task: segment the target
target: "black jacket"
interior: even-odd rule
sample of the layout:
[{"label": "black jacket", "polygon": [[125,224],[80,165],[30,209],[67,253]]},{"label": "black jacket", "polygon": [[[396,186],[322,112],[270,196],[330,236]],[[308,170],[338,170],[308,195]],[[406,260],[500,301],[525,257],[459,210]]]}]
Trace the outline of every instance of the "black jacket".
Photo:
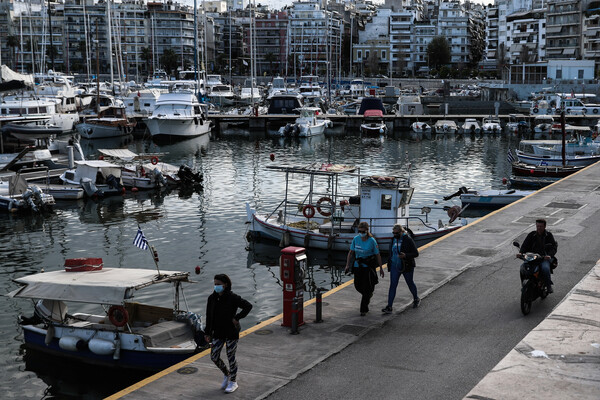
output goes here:
[{"label": "black jacket", "polygon": [[[414,259],[419,256],[418,250],[414,241],[409,234],[403,235],[402,242],[400,248],[400,252],[405,253],[406,257],[403,261],[404,265],[404,272],[411,272],[415,268],[416,264]],[[388,255],[388,260],[387,262],[389,266],[391,263],[392,252],[395,238],[391,238]]]},{"label": "black jacket", "polygon": [[[233,323],[234,318],[238,321],[247,316],[252,308],[252,304],[245,300],[230,290],[227,290],[221,295],[214,292],[209,296],[207,304],[205,334],[217,339],[228,339],[230,340],[239,339],[239,331]],[[236,310],[241,309],[239,313]]]},{"label": "black jacket", "polygon": [[545,230],[544,235],[538,240],[537,231],[533,231],[528,234],[520,248],[520,253],[524,253],[531,252],[539,254],[542,256],[549,256],[554,257],[557,251],[557,243],[551,233]]}]

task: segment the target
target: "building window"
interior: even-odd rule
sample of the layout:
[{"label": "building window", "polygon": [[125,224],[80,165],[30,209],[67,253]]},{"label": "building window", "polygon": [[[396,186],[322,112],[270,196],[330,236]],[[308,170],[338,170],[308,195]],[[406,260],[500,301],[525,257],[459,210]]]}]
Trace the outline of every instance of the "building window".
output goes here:
[{"label": "building window", "polygon": [[370,54],[369,51],[365,51],[365,58],[368,59]]},{"label": "building window", "polygon": [[357,52],[357,58],[360,59],[362,58],[362,52],[363,51],[359,50]]},{"label": "building window", "polygon": [[[386,59],[386,51],[381,51],[381,57],[382,59]],[[582,72],[584,71],[579,71]]]},{"label": "building window", "polygon": [[584,70],[578,70],[578,79],[583,79],[584,77]]},{"label": "building window", "polygon": [[562,79],[562,70],[556,70],[556,79]]}]

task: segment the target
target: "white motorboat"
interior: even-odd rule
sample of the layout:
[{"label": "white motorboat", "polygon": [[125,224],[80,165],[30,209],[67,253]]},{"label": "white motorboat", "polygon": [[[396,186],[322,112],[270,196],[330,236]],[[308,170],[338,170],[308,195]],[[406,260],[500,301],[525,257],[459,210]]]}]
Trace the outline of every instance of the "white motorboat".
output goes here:
[{"label": "white motorboat", "polygon": [[508,189],[506,190],[468,190],[467,192],[460,195],[460,199],[463,207],[469,206],[471,208],[477,207],[482,208],[500,208],[535,192],[536,191],[526,191],[520,190]]},{"label": "white motorboat", "polygon": [[417,121],[411,124],[411,130],[416,134],[421,134],[419,135],[426,134],[430,134],[431,132],[431,126],[424,122]]},{"label": "white motorboat", "polygon": [[67,170],[60,176],[60,180],[65,184],[79,186],[83,188],[88,197],[121,194],[125,191],[121,180],[121,166],[101,160],[87,160],[85,161],[75,161],[75,168]]},{"label": "white motorboat", "polygon": [[326,128],[331,126],[332,124],[330,120],[319,116],[321,109],[317,107],[303,107],[298,109],[300,115],[293,124],[289,124],[279,129],[278,134],[281,136],[286,136],[309,137],[323,134]]},{"label": "white motorboat", "polygon": [[360,127],[361,136],[366,137],[378,137],[387,133],[387,126],[382,118],[385,111],[382,100],[375,97],[366,97],[361,100],[361,105],[356,114],[363,115],[364,119]]},{"label": "white motorboat", "polygon": [[381,249],[387,249],[392,238],[391,229],[394,224],[399,223],[411,229],[417,247],[459,228],[466,220],[457,220],[455,224],[443,224],[440,219],[435,226],[419,217],[410,217],[409,206],[414,189],[410,185],[409,179],[400,177],[362,176],[359,169],[354,166],[316,163],[305,167],[267,167],[272,171],[285,173],[285,179],[281,187],[287,188],[290,178],[301,179],[307,191],[300,193],[285,192],[281,195],[283,200],[274,210],[258,211],[246,204],[247,219],[250,224],[250,237],[275,240],[286,246],[293,245],[321,249],[348,251],[350,244],[357,233],[358,221],[369,221],[370,231],[375,237]]},{"label": "white motorboat", "polygon": [[12,213],[17,212],[41,212],[50,210],[55,203],[53,196],[45,193],[36,185],[29,185],[22,176],[14,172],[3,172],[0,176],[0,211],[8,212]]},{"label": "white motorboat", "polygon": [[534,118],[534,139],[550,139],[552,134],[552,129],[554,122],[553,117],[549,115],[539,115]]},{"label": "white motorboat", "polygon": [[497,134],[502,132],[502,128],[499,119],[494,117],[488,117],[483,119],[482,123],[481,130],[484,134]]},{"label": "white motorboat", "polygon": [[272,81],[268,90],[267,99],[271,99],[275,94],[284,93],[288,92],[287,91],[287,86],[285,82],[285,79],[279,76],[276,77],[272,79],[274,80]]},{"label": "white motorboat", "polygon": [[238,103],[245,105],[249,105],[258,103],[262,100],[262,95],[260,89],[257,85],[255,79],[251,80],[250,79],[246,79],[240,93]]},{"label": "white motorboat", "polygon": [[220,84],[212,87],[208,95],[211,103],[219,107],[228,106],[233,106],[235,103],[235,95],[231,86],[230,85]]},{"label": "white motorboat", "polygon": [[132,133],[136,123],[127,118],[124,107],[110,106],[100,110],[97,116],[86,117],[83,122],[76,125],[77,130],[83,138],[94,139],[115,138],[129,135]]},{"label": "white motorboat", "polygon": [[156,103],[162,91],[158,89],[150,88],[141,89],[130,91],[122,100],[125,106],[126,115],[132,117],[143,117],[151,115],[156,106]]},{"label": "white motorboat", "polygon": [[57,128],[63,133],[72,131],[79,120],[79,115],[75,112],[59,112],[58,108],[61,104],[61,99],[57,98],[28,98],[6,97],[0,104],[0,122],[5,123],[13,122],[22,125],[36,125],[41,121],[49,126]]},{"label": "white motorboat", "polygon": [[453,134],[457,133],[458,129],[456,122],[451,120],[438,120],[434,125],[434,129],[436,134]]},{"label": "white motorboat", "polygon": [[[200,330],[200,316],[180,310],[179,301],[184,283],[190,282],[187,272],[134,268],[104,268],[102,259],[98,258],[65,259],[65,269],[23,276],[14,280],[22,287],[8,294],[9,297],[35,300],[34,313],[32,317],[21,316],[19,322],[23,329],[26,351],[37,351],[49,356],[91,364],[95,366],[135,370],[158,371],[189,358],[199,349],[194,337]],[[174,289],[174,302],[168,307],[154,300],[160,297],[171,284]],[[139,299],[150,299],[143,302]]]},{"label": "white motorboat", "polygon": [[162,93],[156,103],[156,107],[151,116],[144,120],[153,138],[159,137],[188,138],[204,135],[210,133],[210,126],[209,122],[206,118],[206,106],[198,102],[197,97],[192,93],[186,92]]},{"label": "white motorboat", "polygon": [[324,94],[323,90],[319,84],[319,80],[318,76],[309,75],[307,76],[301,76],[300,80],[299,91],[300,95],[306,100],[312,100],[322,98]]},{"label": "white motorboat", "polygon": [[463,133],[466,134],[470,133],[471,134],[478,134],[482,131],[481,130],[480,126],[476,119],[472,118],[467,118],[463,124],[461,128]]},{"label": "white motorboat", "polygon": [[509,114],[508,122],[506,123],[505,127],[508,133],[518,134],[526,132],[529,128],[528,120],[526,116],[522,114]]},{"label": "white motorboat", "polygon": [[366,88],[364,80],[360,79],[353,79],[350,83],[349,94],[351,98],[358,99],[364,97],[366,94]]}]

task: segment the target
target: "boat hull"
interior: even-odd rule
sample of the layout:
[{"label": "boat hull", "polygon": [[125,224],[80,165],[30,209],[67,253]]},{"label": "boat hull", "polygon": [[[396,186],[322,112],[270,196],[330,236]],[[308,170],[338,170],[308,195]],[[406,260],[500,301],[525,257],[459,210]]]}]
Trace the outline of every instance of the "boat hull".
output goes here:
[{"label": "boat hull", "polygon": [[530,194],[535,193],[532,191],[513,191],[495,191],[495,193],[471,193],[461,194],[460,198],[463,206],[469,205],[469,207],[492,208],[501,208]]},{"label": "boat hull", "polygon": [[[351,242],[358,233],[353,232],[341,233],[337,233],[332,236],[303,229],[298,229],[279,224],[274,224],[262,217],[257,216],[255,212],[252,216],[250,233],[255,240],[265,239],[270,240],[277,241],[284,245],[293,245],[310,248],[326,250],[341,251],[349,251]],[[460,228],[460,226],[451,226],[435,230],[420,232],[416,232],[413,237],[416,245],[420,247],[453,231]],[[393,236],[374,235],[382,252],[387,250],[393,237]]]},{"label": "boat hull", "polygon": [[117,360],[112,353],[105,355],[97,354],[86,348],[81,350],[72,351],[63,349],[59,344],[59,340],[56,336],[46,345],[45,338],[46,340],[45,330],[32,327],[25,326],[23,330],[25,343],[28,347],[40,352],[53,356],[60,357],[98,366],[136,370],[153,371],[159,371],[185,360],[194,354],[194,349],[185,349],[188,351],[179,351],[170,353],[166,352],[138,351],[133,350],[121,349]]},{"label": "boat hull", "polygon": [[[530,155],[517,150],[516,153],[519,160],[520,161],[527,164],[538,165],[558,166],[562,166],[563,162],[562,157],[554,157]],[[592,155],[590,156],[567,156],[565,160],[566,165],[575,166],[587,166],[592,164],[600,160],[600,155]]]},{"label": "boat hull", "polygon": [[170,119],[151,118],[146,120],[146,124],[153,138],[154,137],[174,137],[189,138],[199,136],[210,133],[210,125],[208,121],[201,120],[200,118],[192,119],[182,119],[180,120]]},{"label": "boat hull", "polygon": [[531,165],[520,163],[513,163],[512,168],[513,174],[517,176],[544,177],[565,177],[579,171],[585,167],[582,166],[568,166],[564,167],[560,166],[541,166]]},{"label": "boat hull", "polygon": [[126,136],[132,133],[132,129],[128,126],[113,126],[98,124],[93,124],[86,122],[84,122],[77,125],[76,128],[82,137],[88,139],[95,139],[110,138]]}]

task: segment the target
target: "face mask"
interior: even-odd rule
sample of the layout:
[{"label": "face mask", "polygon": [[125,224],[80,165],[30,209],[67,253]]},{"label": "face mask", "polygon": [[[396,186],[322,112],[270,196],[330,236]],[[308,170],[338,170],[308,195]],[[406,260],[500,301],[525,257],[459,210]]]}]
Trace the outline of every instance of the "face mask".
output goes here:
[{"label": "face mask", "polygon": [[360,232],[360,236],[363,238],[367,236],[367,233],[365,232],[361,233]]},{"label": "face mask", "polygon": [[214,291],[217,293],[219,293],[223,292],[224,288],[223,285],[215,285],[214,287]]}]

